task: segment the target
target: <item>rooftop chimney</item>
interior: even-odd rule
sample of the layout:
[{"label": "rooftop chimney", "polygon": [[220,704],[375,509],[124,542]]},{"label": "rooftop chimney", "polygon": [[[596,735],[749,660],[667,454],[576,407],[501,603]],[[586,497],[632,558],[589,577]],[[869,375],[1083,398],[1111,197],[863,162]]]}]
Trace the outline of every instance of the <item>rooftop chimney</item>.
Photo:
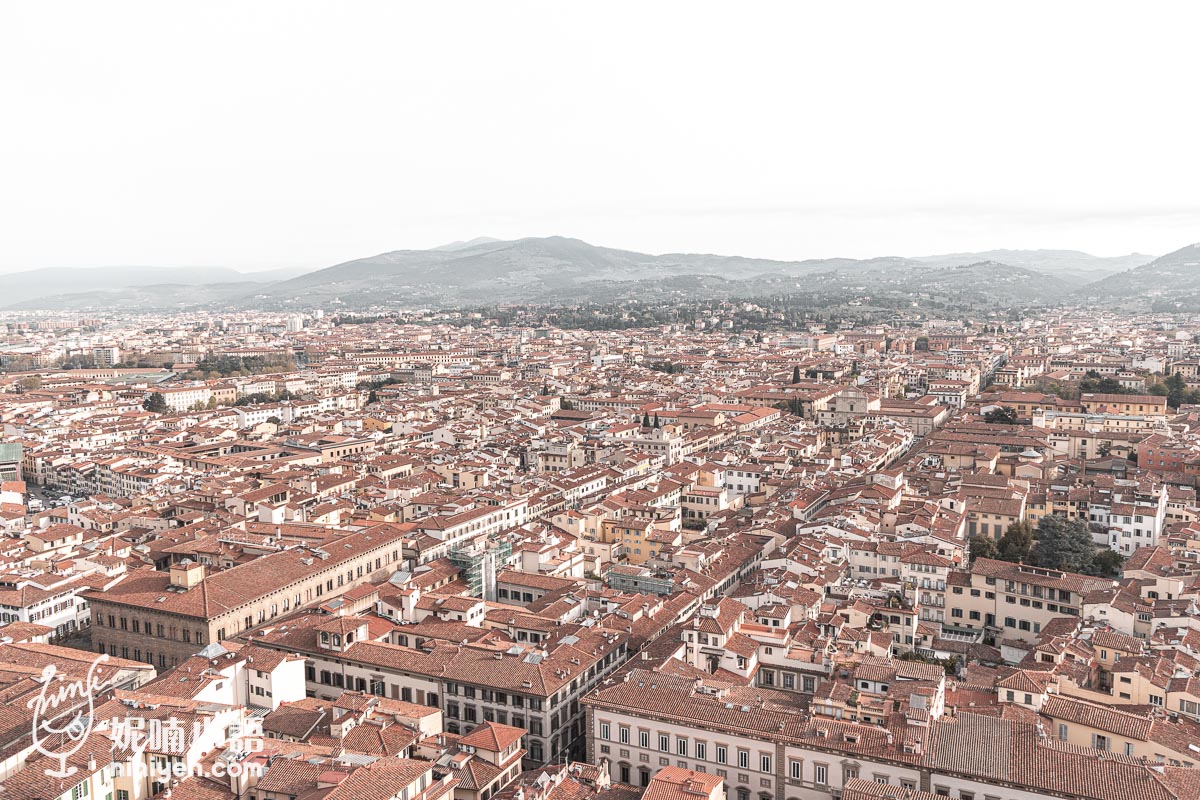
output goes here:
[{"label": "rooftop chimney", "polygon": [[205,565],[193,562],[186,562],[170,566],[170,581],[171,585],[189,589],[201,583],[205,576]]}]

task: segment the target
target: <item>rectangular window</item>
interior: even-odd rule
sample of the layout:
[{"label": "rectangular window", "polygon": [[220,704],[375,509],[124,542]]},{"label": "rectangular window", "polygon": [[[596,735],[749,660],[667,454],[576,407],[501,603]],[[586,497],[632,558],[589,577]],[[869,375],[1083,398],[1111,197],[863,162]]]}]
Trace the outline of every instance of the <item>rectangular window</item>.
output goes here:
[{"label": "rectangular window", "polygon": [[677,738],[676,742],[677,748],[677,755],[684,756],[688,755],[688,740],[685,738]]},{"label": "rectangular window", "polygon": [[826,765],[822,764],[816,764],[814,767],[814,782],[819,785],[827,785],[828,781],[828,769]]},{"label": "rectangular window", "polygon": [[738,767],[744,769],[749,769],[749,752],[744,750],[738,750]]},{"label": "rectangular window", "polygon": [[727,747],[723,745],[717,745],[716,750],[716,759],[717,763],[723,764],[727,763]]},{"label": "rectangular window", "polygon": [[669,737],[664,734],[659,734],[659,750],[663,752],[669,752]]},{"label": "rectangular window", "polygon": [[790,762],[790,777],[794,780],[802,780],[802,762],[794,760]]},{"label": "rectangular window", "polygon": [[641,730],[643,731],[639,731],[639,747],[644,748],[649,748],[649,735],[648,731]]},{"label": "rectangular window", "polygon": [[698,760],[706,760],[706,743],[697,741],[695,745],[695,758]]},{"label": "rectangular window", "polygon": [[600,738],[606,740],[610,739],[610,725],[606,722],[602,722],[600,725]]},{"label": "rectangular window", "polygon": [[760,771],[764,773],[772,773],[772,757],[763,753],[760,757]]}]

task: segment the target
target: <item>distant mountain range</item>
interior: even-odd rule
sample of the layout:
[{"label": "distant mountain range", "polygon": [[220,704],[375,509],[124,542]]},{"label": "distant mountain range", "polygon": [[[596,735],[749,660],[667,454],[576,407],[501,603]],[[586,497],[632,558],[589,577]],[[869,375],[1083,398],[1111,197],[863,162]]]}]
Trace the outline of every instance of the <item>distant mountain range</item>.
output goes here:
[{"label": "distant mountain range", "polygon": [[133,267],[34,271],[0,276],[9,308],[158,310],[192,308],[264,309],[438,307],[508,303],[565,303],[618,301],[623,299],[676,300],[809,294],[818,300],[894,306],[933,301],[949,306],[1028,307],[1068,302],[1162,303],[1179,294],[1200,305],[1200,244],[1157,258],[1139,254],[1104,259],[1072,250],[1003,250],[907,258],[835,259],[784,261],[701,254],[647,254],[595,246],[576,239],[553,237],[504,241],[483,237],[427,250],[397,250],[308,272],[243,273],[223,268],[165,269]]},{"label": "distant mountain range", "polygon": [[995,250],[977,253],[961,253],[938,256],[919,257],[915,260],[929,264],[945,266],[955,266],[987,261],[991,261],[1028,269],[1053,276],[1069,283],[1083,285],[1111,275],[1130,270],[1153,261],[1155,257],[1150,255],[1136,254],[1114,257],[1098,257],[1078,251],[1064,250]]},{"label": "distant mountain range", "polygon": [[[156,294],[155,286],[235,285],[239,283],[267,284],[287,279],[305,271],[297,268],[272,270],[260,272],[243,272],[223,267],[182,267],[114,266],[89,268],[44,268],[0,275],[0,295],[9,307],[48,308],[62,307],[59,300],[68,289],[71,294],[124,297],[126,289],[133,288],[141,295]],[[46,300],[51,305],[44,306],[30,301]]]},{"label": "distant mountain range", "polygon": [[1180,249],[1131,270],[1108,276],[1079,290],[1078,294],[1089,301],[1130,304],[1147,299],[1155,309],[1165,310],[1175,307],[1185,310],[1200,310],[1200,242]]}]

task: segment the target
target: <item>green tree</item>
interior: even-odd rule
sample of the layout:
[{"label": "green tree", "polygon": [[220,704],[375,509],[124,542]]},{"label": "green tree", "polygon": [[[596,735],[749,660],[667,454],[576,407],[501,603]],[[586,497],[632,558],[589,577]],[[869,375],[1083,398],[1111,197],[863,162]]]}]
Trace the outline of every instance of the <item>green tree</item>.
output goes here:
[{"label": "green tree", "polygon": [[1120,578],[1123,565],[1125,559],[1118,553],[1110,549],[1105,549],[1096,552],[1090,563],[1084,571],[1087,574],[1102,577]]},{"label": "green tree", "polygon": [[994,559],[998,558],[999,552],[996,540],[986,536],[973,536],[969,538],[970,555],[970,559],[972,563],[979,557]]},{"label": "green tree", "polygon": [[989,411],[984,415],[985,422],[992,424],[1016,424],[1018,420],[1018,416],[1016,410],[1007,406],[1003,406]]},{"label": "green tree", "polygon": [[793,369],[791,383],[796,384],[800,383],[801,379],[800,370],[797,364]]},{"label": "green tree", "polygon": [[376,388],[371,388],[368,394],[367,403],[372,404],[379,402],[378,394]]},{"label": "green tree", "polygon": [[1033,542],[1033,529],[1027,521],[1019,521],[1010,525],[999,541],[997,547],[997,557],[1002,560],[1013,562],[1022,562],[1028,559]]},{"label": "green tree", "polygon": [[1177,372],[1167,378],[1164,383],[1168,405],[1175,408],[1185,404],[1197,402],[1197,392],[1189,390],[1187,385],[1181,374]]},{"label": "green tree", "polygon": [[648,412],[644,412],[642,418],[641,425],[643,428],[647,428],[651,427],[651,422],[650,417]]},{"label": "green tree", "polygon": [[803,402],[798,398],[793,398],[777,403],[774,407],[778,409],[792,414],[796,416],[803,416]]},{"label": "green tree", "polygon": [[278,399],[273,395],[265,393],[254,393],[245,395],[235,400],[234,406],[252,405],[257,404],[274,402]]},{"label": "green tree", "polygon": [[143,408],[148,411],[155,413],[165,413],[169,410],[164,397],[160,392],[151,392],[146,397],[143,404]]},{"label": "green tree", "polygon": [[270,416],[266,421],[277,426],[282,425],[282,420],[277,416]]},{"label": "green tree", "polygon": [[661,424],[657,411],[654,415],[652,424],[655,429],[661,429]]},{"label": "green tree", "polygon": [[1085,523],[1079,519],[1071,520],[1059,515],[1048,515],[1041,518],[1037,530],[1037,542],[1032,553],[1033,563],[1042,567],[1073,572],[1082,572],[1089,568],[1096,554],[1094,543]]},{"label": "green tree", "polygon": [[37,375],[31,375],[20,378],[17,383],[20,388],[25,391],[36,389],[42,387],[42,378]]}]

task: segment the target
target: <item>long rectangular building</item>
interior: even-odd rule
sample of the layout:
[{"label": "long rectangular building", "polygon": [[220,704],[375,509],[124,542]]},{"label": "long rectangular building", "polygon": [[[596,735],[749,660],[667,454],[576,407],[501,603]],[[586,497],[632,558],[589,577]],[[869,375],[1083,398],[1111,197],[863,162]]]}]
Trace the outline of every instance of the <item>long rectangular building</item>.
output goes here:
[{"label": "long rectangular building", "polygon": [[264,628],[253,638],[257,645],[300,654],[307,659],[308,694],[333,701],[346,688],[442,708],[448,733],[464,732],[480,722],[492,721],[525,729],[526,767],[531,768],[583,757],[587,724],[581,700],[626,660],[629,648],[629,632],[590,625],[563,625],[535,644],[506,642],[504,636],[483,636],[475,641],[419,640],[413,628],[400,627],[384,640],[374,639],[369,618],[331,617],[312,614],[289,618],[276,628]]},{"label": "long rectangular building", "polygon": [[188,563],[172,566],[170,572],[138,568],[108,587],[84,593],[91,606],[93,647],[99,652],[154,664],[159,670],[175,666],[212,642],[230,639],[254,627],[312,605],[319,604],[364,583],[386,579],[399,566],[403,556],[401,542],[412,528],[383,524],[325,541],[318,547],[298,547],[270,554],[208,576],[203,565]]},{"label": "long rectangular building", "polygon": [[1033,800],[1046,797],[1080,800],[1170,800],[1197,794],[1193,771],[1134,760],[1064,744],[1046,737],[1032,724],[972,713],[935,717],[929,714],[891,714],[885,724],[862,724],[810,714],[796,695],[702,678],[633,669],[623,679],[606,683],[584,701],[588,709],[588,761],[608,765],[612,780],[646,786],[661,769],[673,767],[714,774],[723,780],[729,800],[831,800],[864,779],[889,788],[888,797],[920,797],[919,792],[962,800]]}]

